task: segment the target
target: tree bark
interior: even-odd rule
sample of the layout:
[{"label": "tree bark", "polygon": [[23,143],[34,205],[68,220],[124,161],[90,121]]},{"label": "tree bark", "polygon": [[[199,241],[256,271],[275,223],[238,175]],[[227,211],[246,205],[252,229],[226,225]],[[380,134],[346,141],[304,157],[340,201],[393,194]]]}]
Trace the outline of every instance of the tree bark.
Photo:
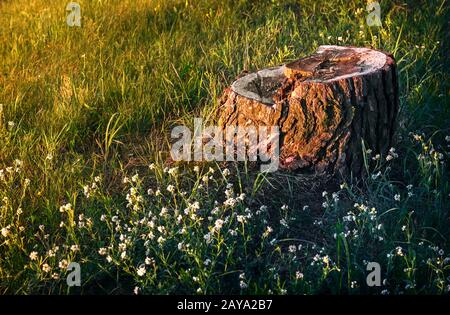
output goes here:
[{"label": "tree bark", "polygon": [[335,173],[360,175],[363,168],[362,140],[366,149],[370,149],[376,154],[384,155],[392,144],[399,104],[396,68],[394,58],[389,54],[376,50],[364,48],[333,46],[320,46],[315,54],[288,64],[248,74],[236,80],[230,87],[225,90],[219,108],[219,125],[223,128],[230,126],[280,126],[280,166],[285,169],[312,171],[316,173]]}]

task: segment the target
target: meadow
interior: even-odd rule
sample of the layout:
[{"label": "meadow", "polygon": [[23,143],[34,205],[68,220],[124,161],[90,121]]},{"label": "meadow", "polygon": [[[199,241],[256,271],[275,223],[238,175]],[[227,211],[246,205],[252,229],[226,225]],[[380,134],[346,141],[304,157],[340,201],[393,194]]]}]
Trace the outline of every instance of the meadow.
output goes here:
[{"label": "meadow", "polygon": [[[412,1],[381,1],[381,28],[366,25],[366,1],[245,0],[77,0],[81,8],[81,27],[69,27],[66,22],[66,1],[56,0],[0,1],[0,294],[444,294],[450,293],[450,189],[449,185],[450,139],[448,0]],[[241,72],[282,64],[310,54],[323,44],[371,47],[392,53],[397,62],[401,103],[395,147],[384,157],[365,150],[365,175],[359,178],[322,178],[294,172],[261,173],[251,163],[175,163],[169,158],[171,127],[178,125],[192,126],[196,116],[213,122],[222,92]],[[367,286],[368,262],[380,263],[382,278],[380,286]],[[81,264],[81,285],[69,287],[66,282],[70,262]]]}]

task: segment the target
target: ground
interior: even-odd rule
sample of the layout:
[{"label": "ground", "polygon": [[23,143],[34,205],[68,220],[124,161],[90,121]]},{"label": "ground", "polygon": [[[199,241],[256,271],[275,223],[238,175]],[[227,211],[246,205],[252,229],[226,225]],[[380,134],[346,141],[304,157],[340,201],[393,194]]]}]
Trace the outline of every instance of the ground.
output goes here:
[{"label": "ground", "polygon": [[[368,26],[365,1],[313,1],[275,0],[269,1],[145,0],[80,1],[82,27],[69,27],[66,22],[66,1],[46,0],[0,1],[0,293],[81,294],[230,293],[297,294],[331,293],[336,294],[448,294],[450,287],[450,191],[448,181],[450,141],[448,0],[381,1],[381,26]],[[212,120],[222,92],[239,74],[292,61],[308,55],[324,44],[372,47],[392,53],[398,64],[401,109],[395,147],[385,156],[378,156],[365,149],[365,175],[359,178],[317,178],[312,175],[289,172],[262,175],[254,165],[242,163],[175,163],[169,159],[170,129],[177,125],[193,126],[194,116]],[[367,285],[367,263],[378,262],[381,270],[381,286]],[[67,286],[71,261],[80,264],[80,286]]]}]

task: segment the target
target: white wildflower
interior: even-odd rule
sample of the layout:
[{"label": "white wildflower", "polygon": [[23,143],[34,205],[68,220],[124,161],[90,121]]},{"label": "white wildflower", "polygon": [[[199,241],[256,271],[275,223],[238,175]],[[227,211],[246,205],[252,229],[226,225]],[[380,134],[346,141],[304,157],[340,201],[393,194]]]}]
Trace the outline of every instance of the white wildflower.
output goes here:
[{"label": "white wildflower", "polygon": [[214,227],[216,231],[219,231],[222,227],[224,223],[225,222],[221,219],[217,219],[215,222],[215,226]]},{"label": "white wildflower", "polygon": [[168,185],[167,187],[167,191],[171,193],[173,193],[175,190],[175,186],[171,185]]},{"label": "white wildflower", "polygon": [[242,215],[238,215],[237,217],[237,221],[240,223],[245,224],[247,222],[245,216]]},{"label": "white wildflower", "polygon": [[67,268],[69,264],[69,263],[66,259],[62,259],[59,263],[59,265],[58,263],[59,268],[64,270],[67,269]]},{"label": "white wildflower", "polygon": [[1,230],[1,232],[2,236],[6,238],[10,233],[10,229],[9,231],[10,226],[8,225],[7,227],[3,227]]},{"label": "white wildflower", "polygon": [[304,276],[303,273],[302,273],[298,271],[296,271],[295,277],[298,281],[299,280],[303,279]]},{"label": "white wildflower", "polygon": [[172,167],[174,168],[170,168],[168,171],[168,174],[172,176],[176,176],[178,173],[178,167]]},{"label": "white wildflower", "polygon": [[46,263],[45,262],[42,266],[42,270],[47,273],[48,273],[50,272],[52,268]]},{"label": "white wildflower", "polygon": [[38,259],[38,253],[36,251],[32,251],[29,256],[29,258],[33,261]]},{"label": "white wildflower", "polygon": [[134,175],[133,175],[131,179],[133,183],[134,183],[138,182],[139,178],[139,176],[140,175],[136,174]]},{"label": "white wildflower", "polygon": [[141,265],[137,270],[137,275],[141,277],[145,275],[146,271],[145,265]]}]

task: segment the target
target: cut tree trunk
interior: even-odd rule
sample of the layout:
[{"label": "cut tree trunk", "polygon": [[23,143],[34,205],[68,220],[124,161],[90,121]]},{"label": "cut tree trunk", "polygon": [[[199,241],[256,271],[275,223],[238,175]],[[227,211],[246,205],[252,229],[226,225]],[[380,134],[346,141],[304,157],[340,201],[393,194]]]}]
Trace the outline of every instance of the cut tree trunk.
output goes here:
[{"label": "cut tree trunk", "polygon": [[309,170],[318,173],[335,173],[360,175],[363,168],[363,150],[362,143],[375,154],[384,155],[392,144],[399,104],[396,65],[392,56],[384,52],[366,48],[331,46],[320,46],[315,54],[288,64],[248,74],[238,79],[224,92],[219,109],[219,125],[223,128],[230,126],[279,126],[280,168]]}]

